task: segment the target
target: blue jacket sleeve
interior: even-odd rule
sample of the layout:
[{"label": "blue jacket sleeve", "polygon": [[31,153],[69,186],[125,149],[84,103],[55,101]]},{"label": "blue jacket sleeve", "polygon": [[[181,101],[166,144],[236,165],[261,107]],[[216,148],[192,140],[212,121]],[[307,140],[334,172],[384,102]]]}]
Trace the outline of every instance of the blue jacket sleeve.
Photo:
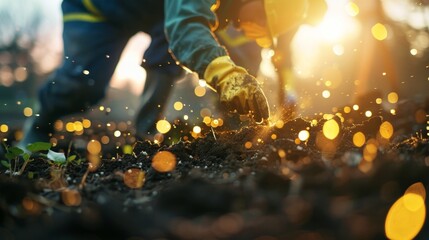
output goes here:
[{"label": "blue jacket sleeve", "polygon": [[216,27],[217,23],[217,19],[215,14],[211,8],[216,5],[217,0],[165,0],[165,29],[170,49],[175,58],[181,65],[198,74],[200,78],[204,76],[204,72],[208,64],[217,57],[228,55],[226,51],[217,41],[213,34],[212,29]]}]

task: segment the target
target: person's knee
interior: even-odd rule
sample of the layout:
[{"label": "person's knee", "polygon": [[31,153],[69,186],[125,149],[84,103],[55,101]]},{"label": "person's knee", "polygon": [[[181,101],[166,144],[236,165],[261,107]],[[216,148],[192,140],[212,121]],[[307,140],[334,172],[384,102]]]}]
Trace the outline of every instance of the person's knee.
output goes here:
[{"label": "person's knee", "polygon": [[64,75],[58,76],[58,75],[46,83],[41,87],[38,94],[41,108],[41,110],[53,116],[62,116],[84,111],[89,107],[94,105],[104,98],[106,94],[106,87],[93,84],[91,80],[87,81],[84,79],[67,79],[71,77]]}]

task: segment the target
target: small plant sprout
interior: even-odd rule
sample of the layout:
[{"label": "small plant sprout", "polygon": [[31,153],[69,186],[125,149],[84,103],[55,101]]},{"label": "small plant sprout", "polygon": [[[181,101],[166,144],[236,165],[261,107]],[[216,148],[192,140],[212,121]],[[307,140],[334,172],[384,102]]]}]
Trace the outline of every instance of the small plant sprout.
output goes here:
[{"label": "small plant sprout", "polygon": [[[5,146],[6,152],[5,156],[7,160],[1,160],[1,164],[7,168],[10,174],[10,176],[15,175],[22,175],[28,163],[34,159],[30,157],[37,153],[43,156],[43,154],[39,152],[48,151],[51,147],[51,143],[41,142],[37,142],[30,144],[23,149],[19,147],[14,146],[10,147]],[[19,171],[17,171],[21,160],[24,161],[20,167]]]}]

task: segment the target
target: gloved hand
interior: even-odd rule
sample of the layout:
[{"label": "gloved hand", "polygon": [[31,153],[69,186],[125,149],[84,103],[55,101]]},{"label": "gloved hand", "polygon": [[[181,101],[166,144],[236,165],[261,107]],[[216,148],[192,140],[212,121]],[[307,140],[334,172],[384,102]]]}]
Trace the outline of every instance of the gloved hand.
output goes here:
[{"label": "gloved hand", "polygon": [[230,111],[236,110],[239,114],[252,114],[252,115],[256,122],[261,122],[269,117],[269,108],[267,100],[263,92],[255,78],[248,73],[244,68],[236,66],[228,56],[223,56],[215,59],[209,64],[204,73],[204,78],[207,82],[219,95],[220,102]]}]

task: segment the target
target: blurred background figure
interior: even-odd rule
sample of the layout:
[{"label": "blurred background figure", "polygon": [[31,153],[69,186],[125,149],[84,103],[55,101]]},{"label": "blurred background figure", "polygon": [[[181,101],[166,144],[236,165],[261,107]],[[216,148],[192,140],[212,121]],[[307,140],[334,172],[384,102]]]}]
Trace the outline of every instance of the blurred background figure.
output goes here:
[{"label": "blurred background figure", "polygon": [[[293,55],[291,45],[295,35],[299,29],[300,25],[305,24],[309,24],[314,26],[321,23],[327,11],[327,5],[325,0],[308,0],[309,3],[306,17],[302,22],[291,29],[286,33],[279,36],[275,45],[270,48],[266,48],[263,43],[254,42],[247,38],[239,31],[232,27],[227,28],[217,33],[218,39],[228,50],[232,59],[240,65],[245,67],[253,76],[259,76],[259,80],[266,85],[264,91],[272,93],[267,96],[274,116],[283,120],[288,120],[294,118],[297,114],[297,96],[295,84],[296,80],[294,69],[292,55]],[[273,67],[274,72],[271,76],[263,75],[260,70],[262,60],[262,52],[264,48],[273,52],[270,61]],[[277,92],[272,90],[277,88]]]}]

